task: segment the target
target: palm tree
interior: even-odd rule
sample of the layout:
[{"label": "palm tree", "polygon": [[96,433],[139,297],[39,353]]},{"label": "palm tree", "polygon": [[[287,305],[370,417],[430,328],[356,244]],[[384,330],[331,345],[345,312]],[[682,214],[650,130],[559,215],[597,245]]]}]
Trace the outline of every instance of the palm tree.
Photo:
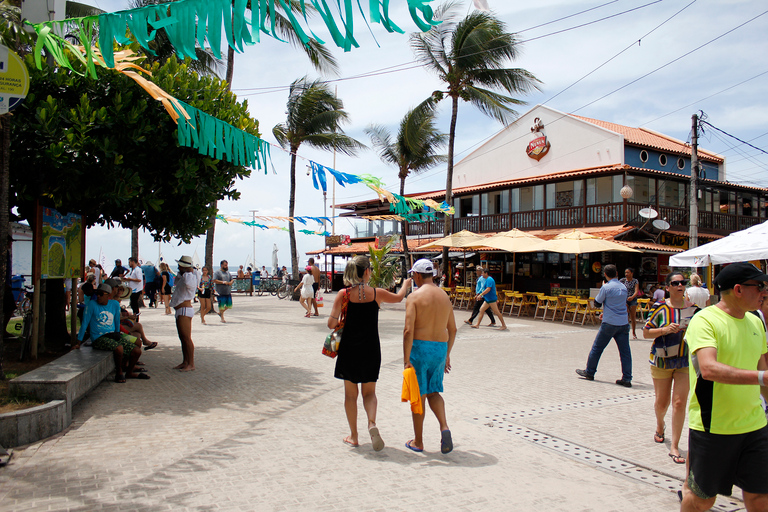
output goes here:
[{"label": "palm tree", "polygon": [[[275,31],[278,36],[287,41],[294,47],[300,46],[318,72],[338,75],[339,67],[337,62],[330,51],[315,39],[311,38],[306,46],[302,44],[291,24],[289,19],[277,8],[280,4],[275,4]],[[215,211],[210,218],[210,226],[206,234],[205,264],[211,268],[213,263],[213,253],[216,213]],[[229,46],[228,50],[225,80],[231,89],[234,70],[235,49]],[[302,13],[302,0],[289,0],[290,9],[295,13]],[[306,5],[307,16],[311,16],[316,10],[312,5]],[[251,4],[249,0],[246,7],[251,10]]]},{"label": "palm tree", "polygon": [[[358,149],[365,147],[362,143],[344,134],[341,124],[347,121],[349,116],[343,109],[343,103],[331,90],[329,85],[318,80],[310,81],[305,77],[291,83],[287,105],[287,121],[275,126],[272,131],[281,147],[289,149],[291,157],[290,178],[289,217],[294,217],[296,181],[296,162],[298,149],[302,143],[324,150],[336,150],[348,155],[354,155]],[[289,229],[293,279],[298,279],[298,259],[294,223],[289,222]]]},{"label": "palm tree", "polygon": [[[437,103],[447,95],[451,100],[452,109],[449,133],[445,201],[452,205],[452,186],[456,127],[459,99],[469,102],[482,112],[506,125],[519,115],[511,106],[525,103],[506,94],[523,93],[538,89],[539,80],[529,72],[520,68],[505,68],[507,61],[514,60],[520,53],[520,44],[516,35],[506,32],[505,24],[489,12],[474,11],[458,22],[452,12],[458,3],[450,0],[437,9],[435,18],[443,22],[425,33],[415,33],[410,36],[410,43],[418,62],[437,75],[447,86],[447,91],[435,91],[431,99]],[[443,269],[447,274],[448,248],[443,249]],[[446,217],[444,229],[445,237],[451,233],[451,221]]]},{"label": "palm tree", "polygon": [[[409,110],[400,122],[398,133],[394,142],[388,130],[382,126],[376,124],[364,130],[371,138],[373,147],[377,150],[382,161],[397,166],[400,180],[400,195],[405,196],[405,181],[412,171],[417,174],[447,160],[446,156],[438,153],[438,149],[445,144],[447,135],[439,132],[435,126],[435,114],[434,103],[426,102],[416,108]],[[407,221],[403,220],[401,224],[403,251],[407,269],[409,258],[407,239]]]}]

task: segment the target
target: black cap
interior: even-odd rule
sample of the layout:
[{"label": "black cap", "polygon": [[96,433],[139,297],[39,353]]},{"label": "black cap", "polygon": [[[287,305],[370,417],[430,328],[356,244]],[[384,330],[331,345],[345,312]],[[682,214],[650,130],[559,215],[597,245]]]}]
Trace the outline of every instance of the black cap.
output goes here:
[{"label": "black cap", "polygon": [[741,262],[731,264],[722,269],[715,279],[714,282],[721,291],[731,289],[737,284],[741,284],[749,280],[768,281],[768,276],[751,263]]}]

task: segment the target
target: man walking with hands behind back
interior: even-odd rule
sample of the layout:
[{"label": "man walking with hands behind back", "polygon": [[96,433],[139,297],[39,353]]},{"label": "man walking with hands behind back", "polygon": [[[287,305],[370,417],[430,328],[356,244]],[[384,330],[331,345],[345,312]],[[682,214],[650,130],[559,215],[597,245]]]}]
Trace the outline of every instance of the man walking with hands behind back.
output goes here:
[{"label": "man walking with hands behind back", "polygon": [[734,484],[741,488],[747,512],[768,511],[768,428],[759,395],[768,396],[763,375],[767,369],[765,329],[760,319],[749,312],[759,309],[766,296],[767,275],[750,263],[734,263],[724,268],[714,280],[721,293],[720,302],[701,311],[692,318],[686,333],[690,358],[690,378],[688,475],[683,488],[681,511],[705,511],[715,505],[717,494],[730,495]]},{"label": "man walking with hands behind back", "polygon": [[218,297],[218,313],[222,322],[226,323],[224,316],[224,312],[228,309],[232,308],[232,304],[231,287],[234,281],[228,270],[228,264],[227,260],[221,260],[220,269],[215,272],[213,276],[213,281]]},{"label": "man walking with hands behind back", "polygon": [[[451,434],[447,424],[444,400],[440,394],[443,390],[443,374],[451,371],[450,354],[455,340],[456,328],[452,305],[446,293],[433,283],[434,269],[432,262],[426,259],[421,259],[416,262],[410,272],[418,289],[407,298],[403,343],[405,368],[413,367],[417,377],[421,399],[423,406],[425,398],[438,421],[441,433],[441,453],[449,453],[453,448]],[[419,453],[424,450],[423,435],[424,411],[420,414],[412,413],[415,438],[407,442],[406,447]]]}]

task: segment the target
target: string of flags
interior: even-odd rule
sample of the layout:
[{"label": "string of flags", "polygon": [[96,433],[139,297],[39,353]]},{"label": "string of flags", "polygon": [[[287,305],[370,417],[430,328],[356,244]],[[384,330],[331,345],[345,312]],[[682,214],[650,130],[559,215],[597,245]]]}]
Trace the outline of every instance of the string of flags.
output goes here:
[{"label": "string of flags", "polygon": [[[132,42],[130,35],[147,51],[154,55],[150,45],[159,30],[163,28],[179,58],[197,59],[195,48],[209,47],[215,57],[220,59],[222,55],[222,42],[239,53],[244,52],[244,46],[259,43],[261,32],[285,43],[276,33],[276,2],[304,46],[310,43],[308,31],[319,44],[326,44],[307,24],[307,1],[320,16],[336,45],[346,51],[360,46],[354,37],[355,0],[337,0],[338,15],[334,17],[325,0],[300,0],[303,25],[285,0],[178,0],[93,16],[30,24],[38,35],[35,51],[35,61],[40,69],[43,46],[59,65],[74,70],[66,51],[75,47],[59,34],[76,33],[79,41],[93,41],[96,37],[107,66],[114,67],[113,44],[127,45]],[[432,0],[406,0],[411,18],[422,32],[441,23],[433,18],[434,14],[430,4]],[[370,22],[381,24],[388,32],[405,33],[391,19],[389,14],[390,0],[368,0]],[[96,77],[91,48],[86,48],[86,56],[74,51],[74,56],[83,62],[92,77]],[[358,0],[357,4],[366,26],[370,25]],[[246,16],[246,11],[250,11],[250,17]]]}]

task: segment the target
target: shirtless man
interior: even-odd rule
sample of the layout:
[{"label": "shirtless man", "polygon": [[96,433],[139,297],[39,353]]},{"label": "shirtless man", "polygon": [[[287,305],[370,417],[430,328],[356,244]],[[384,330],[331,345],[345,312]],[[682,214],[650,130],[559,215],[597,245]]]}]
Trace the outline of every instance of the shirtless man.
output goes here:
[{"label": "shirtless man", "polygon": [[[410,272],[418,289],[407,298],[406,313],[403,341],[405,368],[413,367],[416,372],[422,404],[427,400],[439,423],[441,434],[441,452],[445,454],[453,450],[451,434],[447,424],[444,401],[440,394],[443,390],[443,374],[450,372],[450,353],[454,343],[457,331],[452,306],[447,294],[433,283],[434,269],[433,263],[425,258],[416,262]],[[406,443],[406,447],[419,453],[424,449],[423,436],[424,411],[420,414],[412,413],[414,429],[414,438]]]},{"label": "shirtless man", "polygon": [[319,267],[315,264],[314,260],[311,256],[308,261],[309,266],[311,266],[311,270],[314,281],[313,285],[312,285],[314,292],[313,296],[311,300],[311,304],[314,308],[314,316],[319,316],[317,301],[317,295],[319,288],[320,284],[321,274]]}]

